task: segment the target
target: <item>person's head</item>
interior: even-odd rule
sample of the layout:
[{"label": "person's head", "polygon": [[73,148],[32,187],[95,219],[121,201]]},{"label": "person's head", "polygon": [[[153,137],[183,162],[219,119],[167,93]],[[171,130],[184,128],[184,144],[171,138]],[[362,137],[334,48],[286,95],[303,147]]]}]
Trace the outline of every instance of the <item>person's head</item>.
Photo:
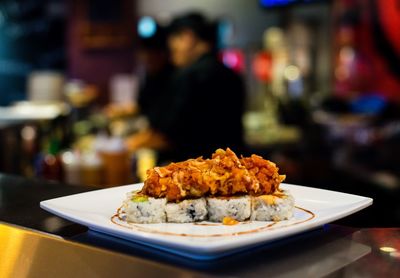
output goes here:
[{"label": "person's head", "polygon": [[172,22],[169,28],[168,39],[168,44],[171,56],[171,62],[178,67],[184,67],[189,65],[195,61],[201,56],[206,53],[213,51],[214,49],[216,38],[216,33],[214,25],[206,20],[201,14],[195,13],[191,13],[176,18]]}]

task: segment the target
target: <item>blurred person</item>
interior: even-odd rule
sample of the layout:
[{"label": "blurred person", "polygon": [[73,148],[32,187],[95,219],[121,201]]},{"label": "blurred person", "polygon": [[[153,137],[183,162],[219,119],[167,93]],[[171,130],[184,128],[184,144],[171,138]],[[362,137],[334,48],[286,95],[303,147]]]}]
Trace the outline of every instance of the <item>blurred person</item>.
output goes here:
[{"label": "blurred person", "polygon": [[215,149],[229,147],[241,153],[243,146],[243,135],[242,118],[245,94],[242,80],[238,75],[218,61],[215,50],[216,34],[216,28],[201,15],[196,13],[190,13],[174,19],[169,28],[168,41],[172,64],[178,68],[173,77],[168,94],[168,99],[165,103],[162,117],[152,123],[152,128],[130,139],[129,143],[131,151],[147,145],[154,147],[158,143],[160,148],[168,146],[172,160],[180,160],[203,155],[208,157]]},{"label": "blurred person", "polygon": [[166,28],[156,24],[156,31],[152,36],[139,39],[137,56],[138,62],[142,67],[142,73],[138,98],[138,104],[140,113],[146,116],[150,122],[157,121],[157,117],[161,116],[161,112],[163,105],[168,97],[167,90],[173,71],[173,67],[170,62],[166,39]]},{"label": "blurred person", "polygon": [[166,93],[173,71],[173,67],[169,60],[169,54],[166,39],[166,28],[154,23],[156,27],[153,35],[144,37],[140,35],[136,42],[137,48],[135,58],[138,65],[139,87],[137,103],[110,104],[106,108],[107,115],[112,118],[135,114],[139,114],[145,116],[150,122],[159,116],[161,110],[167,94]]}]

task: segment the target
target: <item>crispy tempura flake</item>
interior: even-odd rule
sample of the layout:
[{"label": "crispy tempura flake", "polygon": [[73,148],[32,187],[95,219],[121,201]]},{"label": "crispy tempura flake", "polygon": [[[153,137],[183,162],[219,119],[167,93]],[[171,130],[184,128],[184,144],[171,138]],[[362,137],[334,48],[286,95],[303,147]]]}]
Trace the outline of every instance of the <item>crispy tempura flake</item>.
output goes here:
[{"label": "crispy tempura flake", "polygon": [[156,167],[147,171],[147,177],[142,190],[143,194],[157,198],[162,198],[166,197],[168,201],[178,201],[206,196],[217,196],[226,197],[238,195],[261,195],[270,194],[278,190],[280,182],[284,180],[286,176],[278,174],[278,169],[275,164],[256,155],[249,157],[239,159],[234,152],[228,148],[227,150],[219,149],[213,154],[211,159],[204,159],[201,157],[177,163],[172,163],[164,167]]}]

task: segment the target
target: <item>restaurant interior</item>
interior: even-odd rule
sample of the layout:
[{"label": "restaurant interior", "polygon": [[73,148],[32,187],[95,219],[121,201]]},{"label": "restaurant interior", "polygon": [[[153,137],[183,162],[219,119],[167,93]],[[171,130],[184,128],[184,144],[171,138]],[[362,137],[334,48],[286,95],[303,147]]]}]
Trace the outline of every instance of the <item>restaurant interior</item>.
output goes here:
[{"label": "restaurant interior", "polygon": [[[400,39],[398,28],[400,24],[399,1],[325,0],[217,0],[117,0],[113,1],[43,0],[5,0],[0,2],[0,173],[43,181],[60,182],[66,187],[81,185],[103,188],[143,182],[148,168],[193,157],[203,148],[193,148],[212,138],[215,129],[214,120],[223,128],[230,127],[230,113],[241,116],[243,146],[218,139],[219,148],[231,147],[238,155],[257,154],[276,163],[288,183],[349,193],[374,198],[374,204],[356,215],[340,220],[341,224],[357,227],[395,227],[400,225]],[[205,103],[215,102],[217,109],[201,108],[203,119],[195,128],[200,139],[184,143],[180,154],[178,143],[174,152],[165,151],[163,137],[147,132],[152,124],[152,114],[144,108],[158,102],[168,107],[169,98],[179,98],[179,94],[168,95],[167,80],[176,69],[172,62],[170,30],[176,18],[189,13],[211,23],[216,37],[213,47],[219,62],[241,79],[245,96],[239,106],[234,99],[235,84],[217,86],[220,80],[215,80],[214,97],[204,91]],[[160,117],[167,121],[174,114],[166,112]],[[185,134],[175,134],[178,142],[184,142]],[[206,149],[202,156],[209,157],[213,150]],[[191,152],[182,151],[192,143]]]}]

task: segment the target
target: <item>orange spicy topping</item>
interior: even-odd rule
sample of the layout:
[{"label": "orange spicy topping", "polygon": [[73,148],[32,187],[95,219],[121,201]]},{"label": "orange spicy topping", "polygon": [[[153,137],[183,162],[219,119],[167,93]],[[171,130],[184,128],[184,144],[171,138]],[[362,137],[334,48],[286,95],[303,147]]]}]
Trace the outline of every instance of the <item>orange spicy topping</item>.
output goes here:
[{"label": "orange spicy topping", "polygon": [[257,196],[271,194],[279,190],[279,185],[286,177],[278,173],[279,168],[272,162],[256,155],[239,159],[233,151],[228,148],[227,150],[219,149],[213,154],[211,159],[204,159],[201,157],[176,163],[172,163],[164,167],[156,167],[148,170],[146,179],[141,193],[145,195],[157,198],[166,198],[170,202],[178,202],[185,199],[192,199],[206,196],[227,197],[238,195],[250,195]]},{"label": "orange spicy topping", "polygon": [[238,221],[230,217],[224,217],[222,222],[224,226],[225,225],[235,225],[239,223]]}]

